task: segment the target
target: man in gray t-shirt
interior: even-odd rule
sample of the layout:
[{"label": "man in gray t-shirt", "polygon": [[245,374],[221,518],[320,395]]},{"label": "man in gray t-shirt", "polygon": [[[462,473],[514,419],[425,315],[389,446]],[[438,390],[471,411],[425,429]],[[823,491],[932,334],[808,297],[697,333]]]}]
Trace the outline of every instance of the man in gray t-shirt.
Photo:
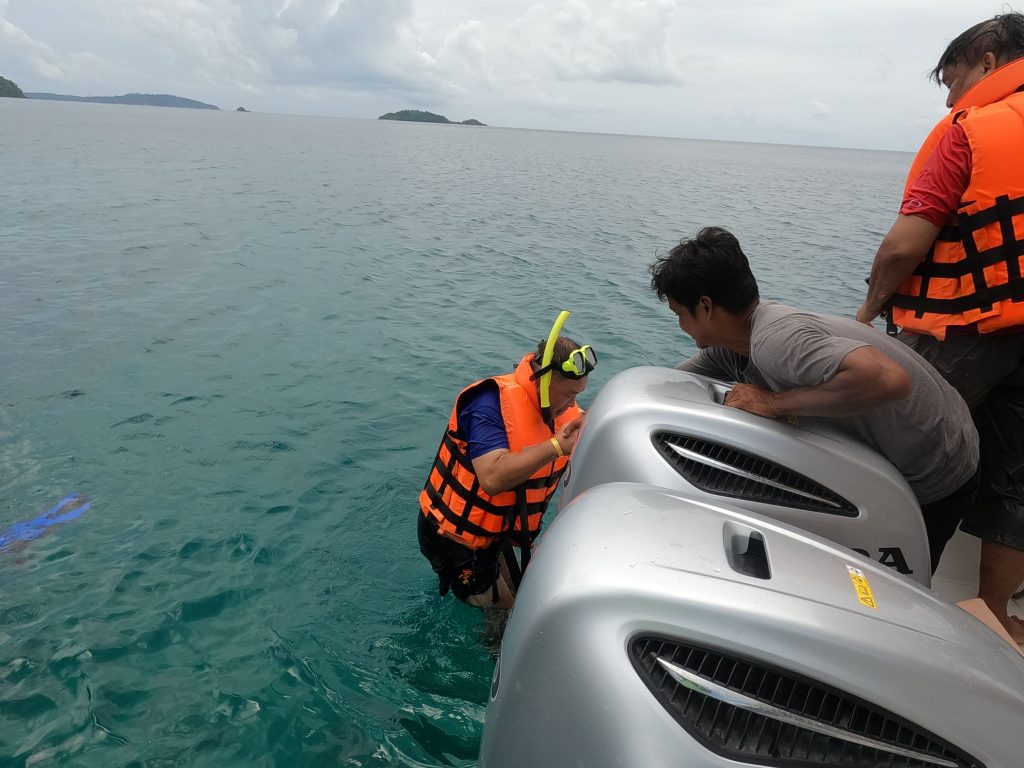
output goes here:
[{"label": "man in gray t-shirt", "polygon": [[978,436],[964,400],[926,361],[903,344],[855,320],[815,314],[772,302],[760,303],[757,284],[736,238],[721,228],[705,228],[692,240],[684,241],[651,266],[652,288],[677,316],[681,329],[693,338],[700,350],[678,369],[736,382],[724,403],[765,417],[821,418],[872,447],[896,466],[918,498],[928,533],[933,573],[944,547],[977,490]]}]

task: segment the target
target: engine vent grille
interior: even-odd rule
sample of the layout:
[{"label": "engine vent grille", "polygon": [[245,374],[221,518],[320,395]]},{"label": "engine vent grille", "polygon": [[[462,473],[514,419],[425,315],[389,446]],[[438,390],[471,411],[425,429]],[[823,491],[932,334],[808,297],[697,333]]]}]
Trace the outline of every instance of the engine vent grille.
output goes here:
[{"label": "engine vent grille", "polygon": [[652,440],[659,453],[692,485],[711,494],[848,517],[857,517],[858,510],[852,503],[825,487],[802,475],[761,457],[703,439],[662,431],[654,433]]},{"label": "engine vent grille", "polygon": [[872,704],[802,676],[712,648],[649,635],[633,637],[629,650],[633,665],[650,690],[689,734],[710,750],[728,759],[784,768],[807,768],[811,766],[834,766],[844,768],[985,768],[982,763],[931,733]]}]

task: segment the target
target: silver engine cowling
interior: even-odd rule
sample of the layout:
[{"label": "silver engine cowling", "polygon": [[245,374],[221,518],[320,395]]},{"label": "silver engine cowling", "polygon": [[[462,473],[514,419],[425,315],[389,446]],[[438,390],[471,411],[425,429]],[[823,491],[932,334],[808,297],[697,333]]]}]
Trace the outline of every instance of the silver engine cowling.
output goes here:
[{"label": "silver engine cowling", "polygon": [[486,716],[479,768],[554,767],[732,768],[745,764],[791,768],[826,766],[885,768],[1016,768],[1024,756],[1024,662],[1016,651],[970,615],[886,567],[798,528],[721,503],[708,503],[663,489],[628,482],[596,487],[566,504],[540,541],[506,629]]},{"label": "silver engine cowling", "polygon": [[757,416],[723,405],[729,385],[708,378],[665,368],[639,367],[617,374],[603,387],[588,412],[586,424],[573,453],[571,469],[561,492],[561,506],[589,488],[615,481],[639,482],[685,492],[688,498],[727,503],[789,523],[854,549],[926,585],[930,584],[930,559],[924,525],[916,498],[900,474],[889,462],[862,444],[835,431],[822,422],[797,424]]}]

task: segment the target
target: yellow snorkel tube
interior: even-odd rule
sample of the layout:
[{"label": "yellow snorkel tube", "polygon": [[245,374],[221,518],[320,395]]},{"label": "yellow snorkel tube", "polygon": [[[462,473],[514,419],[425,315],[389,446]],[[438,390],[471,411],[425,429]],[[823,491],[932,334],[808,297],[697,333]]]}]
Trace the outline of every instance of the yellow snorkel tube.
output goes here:
[{"label": "yellow snorkel tube", "polygon": [[541,411],[544,420],[553,431],[554,428],[554,420],[551,414],[550,387],[552,372],[549,367],[554,353],[554,345],[566,321],[570,315],[569,311],[563,310],[558,315],[547,338],[543,357],[541,361],[541,369],[548,368],[539,381],[539,391]]}]

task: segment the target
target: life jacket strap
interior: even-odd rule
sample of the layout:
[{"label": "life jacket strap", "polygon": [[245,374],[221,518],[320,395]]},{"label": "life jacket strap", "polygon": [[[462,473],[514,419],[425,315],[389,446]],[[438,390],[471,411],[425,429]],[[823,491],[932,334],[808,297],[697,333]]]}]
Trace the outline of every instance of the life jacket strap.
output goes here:
[{"label": "life jacket strap", "polygon": [[451,509],[444,501],[443,497],[433,488],[429,485],[424,489],[434,508],[441,512],[443,517],[454,526],[461,526],[461,531],[475,536],[492,538],[497,537],[497,533],[462,518],[460,514]]},{"label": "life jacket strap", "polygon": [[[961,226],[961,232],[965,235],[962,240],[965,256],[963,260],[964,267],[969,270],[973,281],[974,289],[973,294],[979,309],[986,312],[991,310],[991,302],[989,288],[984,271],[984,265],[974,236],[974,232],[969,225],[965,226],[962,222],[970,220],[970,214],[960,214]],[[1000,261],[1005,260],[1004,248],[990,249],[999,251]]]},{"label": "life jacket strap", "polygon": [[[953,262],[935,262],[934,249],[913,273],[922,279],[916,295],[896,294],[891,299],[891,306],[912,311],[919,320],[927,313],[940,314],[957,314],[974,310],[989,312],[997,301],[1024,301],[1020,259],[1024,254],[1024,241],[1017,238],[1014,225],[1015,217],[1024,217],[1024,197],[1011,199],[1007,194],[996,198],[992,206],[974,213],[959,213],[956,227],[947,227],[940,230],[939,239],[951,242],[954,234],[964,250],[964,257]],[[948,298],[937,298],[929,295],[932,278],[961,279],[970,275],[975,289],[969,294]],[[980,251],[974,233],[993,224],[999,224],[1002,241],[999,245]],[[1006,264],[1008,282],[996,285],[989,285],[984,269],[1000,263]]]},{"label": "life jacket strap", "polygon": [[[451,467],[436,457],[433,467],[442,478],[442,486],[450,486],[452,491],[463,499],[467,504],[471,503],[475,506],[492,514],[503,515],[503,507],[499,507],[479,496],[479,483],[475,481],[472,488],[466,488],[455,476]],[[425,489],[429,492],[437,493],[439,489],[432,489],[429,477]]]},{"label": "life jacket strap", "polygon": [[[920,317],[923,313],[946,314],[958,314],[987,306],[979,303],[979,297],[975,294],[945,299],[935,298],[924,298],[902,294],[895,294],[891,300],[892,306],[916,312]],[[981,301],[988,301],[988,307],[999,301],[1021,301],[1024,296],[1024,277],[1016,280],[988,288],[987,295]]]}]

